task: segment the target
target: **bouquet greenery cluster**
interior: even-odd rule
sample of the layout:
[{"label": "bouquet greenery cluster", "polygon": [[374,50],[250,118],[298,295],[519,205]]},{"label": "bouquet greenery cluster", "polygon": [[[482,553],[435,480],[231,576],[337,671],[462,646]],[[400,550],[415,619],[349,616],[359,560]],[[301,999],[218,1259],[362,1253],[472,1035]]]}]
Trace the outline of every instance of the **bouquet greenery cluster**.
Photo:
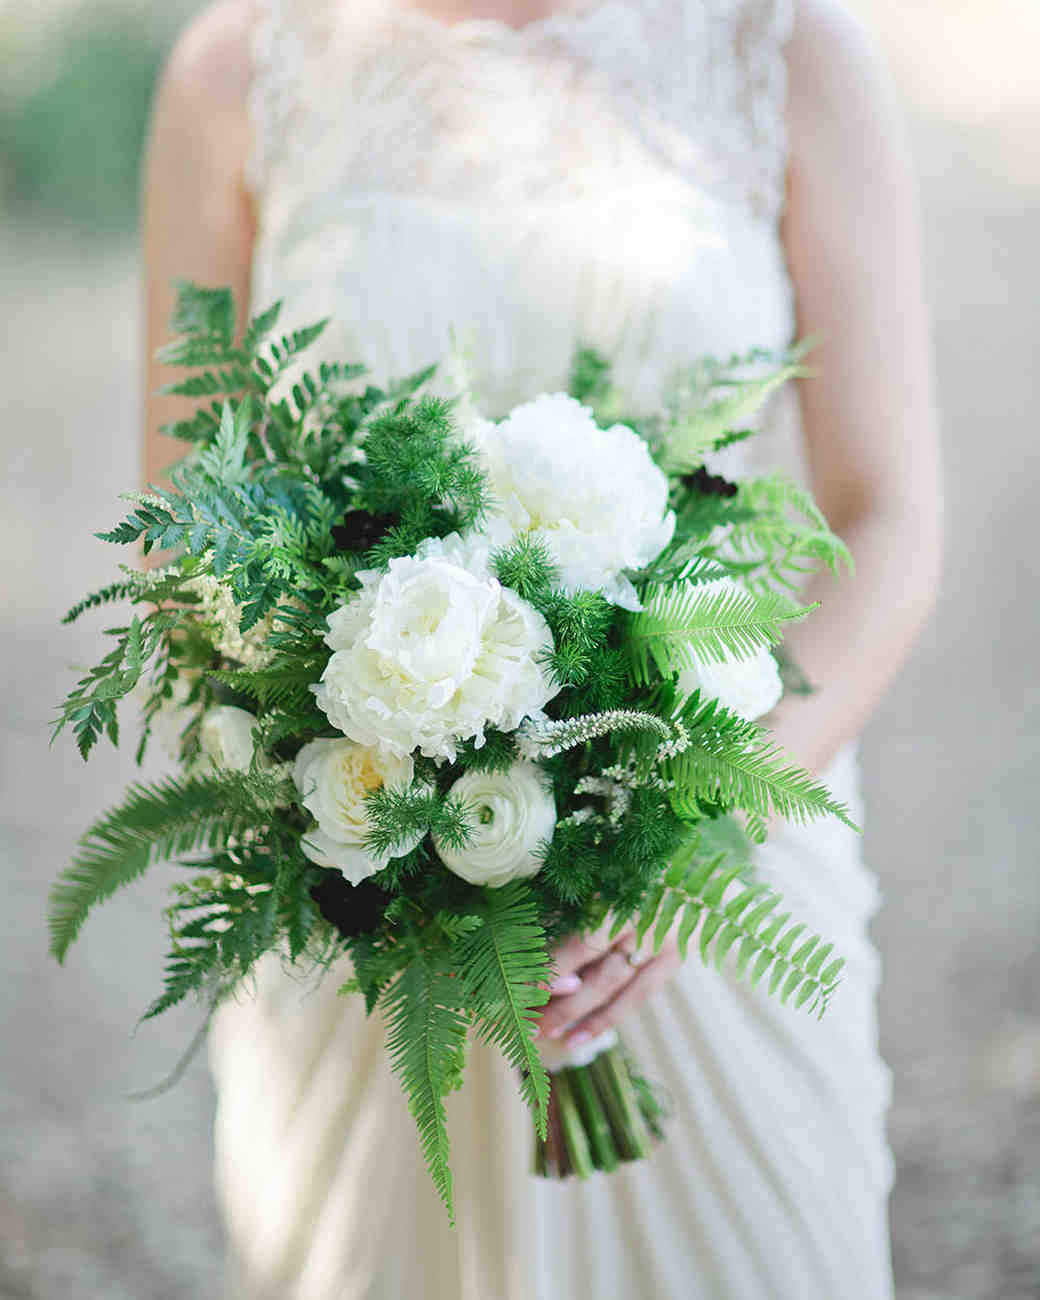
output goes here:
[{"label": "bouquet greenery cluster", "polygon": [[754,719],[773,707],[783,687],[775,648],[786,624],[809,613],[796,599],[797,578],[810,566],[848,558],[807,494],[778,476],[734,483],[706,472],[705,455],[737,439],[766,395],[801,369],[801,352],[695,363],[650,419],[627,420],[606,361],[587,349],[575,355],[570,394],[541,394],[496,422],[482,418],[465,389],[449,400],[426,393],[434,367],[384,389],[367,383],[361,365],[324,364],[306,372],[299,358],[323,326],[276,338],[277,305],[253,320],[238,343],[229,292],[183,285],[165,360],[192,372],[169,390],[199,400],[196,412],[166,431],[194,445],[166,489],[131,495],[132,512],[103,539],[173,552],[178,558],[148,573],[124,566],[119,580],[81,601],[66,618],[114,601],[136,607],[106,656],[71,691],[56,726],[71,729],[85,758],[103,734],[118,744],[117,702],[131,694],[143,704],[139,759],[151,738],[171,737],[181,774],[138,785],[90,830],[51,894],[51,950],[62,960],[91,908],[161,860],[186,868],[167,909],[171,944],[164,987],[146,1017],[197,993],[212,1007],[272,949],[298,967],[323,971],[349,955],[353,974],[344,986],[386,1017],[389,1055],[407,1093],[433,1179],[450,1210],[451,1182],[443,1097],[461,1081],[470,1030],[503,1051],[535,1116],[537,1171],[582,1174],[642,1155],[660,1128],[661,1106],[613,1037],[593,1060],[544,1059],[534,1033],[552,975],[552,945],[571,933],[635,925],[638,941],[659,947],[671,931],[719,966],[730,952],[737,971],[800,1006],[824,1010],[842,969],[830,946],[781,911],[777,895],[753,877],[748,849],[772,817],[848,816],[816,779],[789,764]]}]

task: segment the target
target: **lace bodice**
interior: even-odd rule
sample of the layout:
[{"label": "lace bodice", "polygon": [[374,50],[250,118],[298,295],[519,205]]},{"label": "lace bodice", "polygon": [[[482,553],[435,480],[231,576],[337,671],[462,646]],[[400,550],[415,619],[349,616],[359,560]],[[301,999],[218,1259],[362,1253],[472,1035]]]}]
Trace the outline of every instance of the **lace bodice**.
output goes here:
[{"label": "lace bodice", "polygon": [[791,291],[778,233],[786,163],[784,46],[793,0],[584,0],[519,29],[485,18],[448,25],[400,0],[264,0],[255,40],[254,145],[247,172],[260,210],[252,294],[257,307],[282,296],[293,323],[328,315],[334,320],[322,344],[327,354],[365,362],[379,380],[405,374],[444,356],[453,338],[470,354],[477,395],[490,415],[542,390],[564,388],[575,344],[590,344],[608,355],[634,409],[654,405],[668,373],[693,357],[783,345],[793,336]]}]

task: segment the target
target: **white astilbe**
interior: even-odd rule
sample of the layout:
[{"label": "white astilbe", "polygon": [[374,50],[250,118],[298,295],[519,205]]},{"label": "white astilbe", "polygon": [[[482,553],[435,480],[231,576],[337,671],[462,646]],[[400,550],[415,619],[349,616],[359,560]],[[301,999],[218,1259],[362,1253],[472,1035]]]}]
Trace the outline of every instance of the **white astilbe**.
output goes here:
[{"label": "white astilbe", "polygon": [[[604,799],[606,805],[605,822],[614,830],[618,829],[627,813],[633,799],[633,788],[604,776],[595,776],[589,775],[580,779],[575,786],[574,794],[587,794]],[[571,818],[572,821],[587,820],[587,817],[579,818],[578,813],[591,814],[592,810],[588,807],[579,809]]]},{"label": "white astilbe", "polygon": [[185,581],[184,587],[200,597],[199,611],[203,621],[210,629],[216,650],[222,655],[253,671],[268,667],[277,656],[268,644],[273,629],[274,615],[272,610],[243,634],[240,626],[242,607],[235,599],[229,585],[209,572]]}]

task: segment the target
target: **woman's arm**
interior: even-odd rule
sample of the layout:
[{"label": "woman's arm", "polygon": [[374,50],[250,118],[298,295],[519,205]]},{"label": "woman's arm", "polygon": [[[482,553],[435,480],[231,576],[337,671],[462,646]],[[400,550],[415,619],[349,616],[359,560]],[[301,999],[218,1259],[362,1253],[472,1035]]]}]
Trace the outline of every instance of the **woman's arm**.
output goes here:
[{"label": "woman's arm", "polygon": [[850,548],[857,570],[836,580],[821,574],[807,591],[822,607],[785,637],[785,645],[819,691],[782,702],[768,723],[793,759],[820,770],[845,742],[858,734],[906,657],[930,612],[938,590],[942,517],[937,424],[924,299],[915,188],[905,135],[891,88],[860,29],[845,14],[821,0],[801,0],[790,50],[789,124],[791,151],[784,242],[796,292],[799,336],[820,335],[823,341],[813,358],[820,374],[802,383],[803,420],[813,493],[828,519]]},{"label": "woman's arm", "polygon": [[[823,606],[786,638],[786,644],[819,692],[783,702],[767,722],[795,761],[818,770],[861,728],[908,653],[935,600],[940,563],[941,510],[937,426],[932,385],[913,181],[904,134],[886,77],[857,26],[825,0],[799,0],[796,28],[789,49],[789,196],[782,234],[796,293],[800,335],[821,334],[825,340],[814,356],[820,376],[802,383],[802,406],[811,479],[816,499],[855,557],[856,576],[817,577],[807,593]],[[571,939],[556,952],[559,990],[542,1015],[541,1032],[548,1037],[598,1035],[634,1010],[669,977],[679,959],[672,939],[659,956],[634,969],[623,956],[633,946],[630,932],[608,949],[606,939]]]},{"label": "woman's arm", "polygon": [[172,377],[154,361],[156,349],[169,340],[169,323],[176,296],[174,282],[179,279],[233,288],[241,319],[247,311],[254,230],[251,204],[242,178],[249,145],[248,92],[250,80],[250,43],[253,15],[249,0],[225,0],[204,12],[184,33],[169,60],[156,97],[147,155],[142,199],[146,343],[145,481],[159,481],[164,469],[183,454],[184,446],[158,433],[161,425],[190,413],[194,405],[189,400],[155,394]]}]

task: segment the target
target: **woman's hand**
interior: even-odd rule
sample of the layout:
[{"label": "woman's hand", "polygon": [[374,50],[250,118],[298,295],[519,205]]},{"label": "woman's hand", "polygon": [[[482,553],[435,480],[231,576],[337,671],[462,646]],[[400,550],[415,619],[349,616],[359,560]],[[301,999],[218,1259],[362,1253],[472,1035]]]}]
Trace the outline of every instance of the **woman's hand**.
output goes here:
[{"label": "woman's hand", "polygon": [[670,935],[657,955],[637,948],[634,928],[628,926],[611,942],[605,928],[587,936],[575,936],[563,942],[553,952],[556,974],[536,1035],[575,1047],[616,1026],[668,980],[681,961],[674,936]]}]

